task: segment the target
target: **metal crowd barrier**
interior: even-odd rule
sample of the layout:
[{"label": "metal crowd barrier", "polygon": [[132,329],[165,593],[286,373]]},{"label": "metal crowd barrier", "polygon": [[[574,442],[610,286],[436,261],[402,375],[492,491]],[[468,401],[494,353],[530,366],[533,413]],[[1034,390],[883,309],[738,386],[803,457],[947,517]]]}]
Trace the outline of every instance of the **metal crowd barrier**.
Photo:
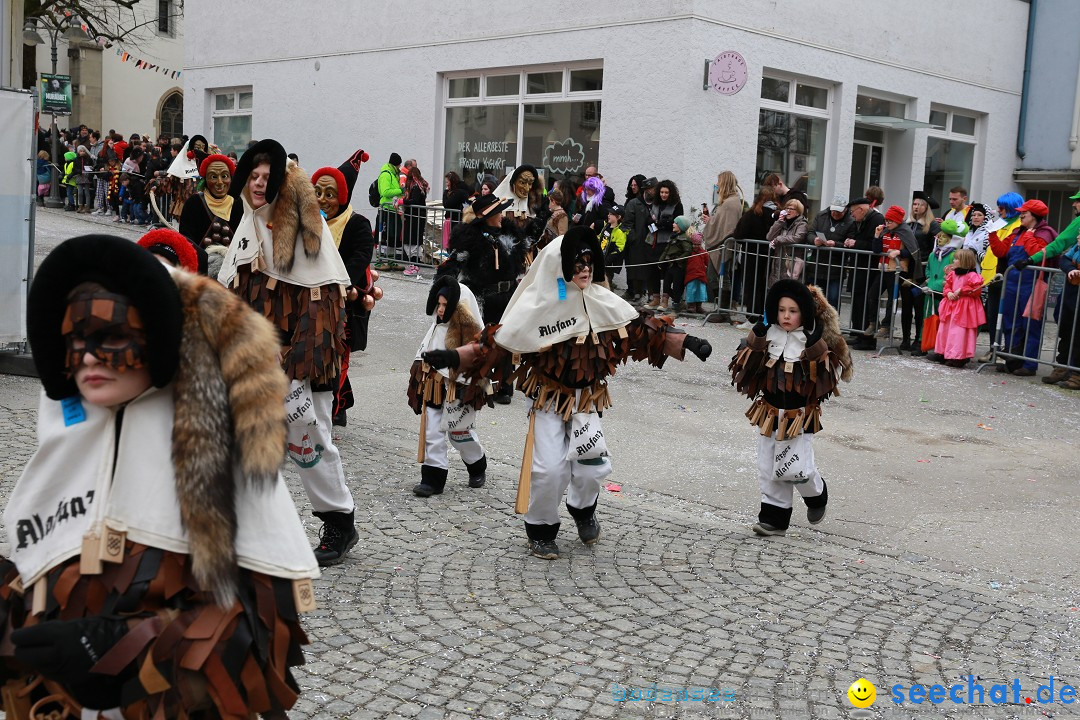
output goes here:
[{"label": "metal crowd barrier", "polygon": [[729,239],[725,245],[730,251],[734,242],[734,257],[725,266],[718,279],[719,291],[716,310],[710,313],[703,322],[716,313],[744,314],[748,319],[759,320],[764,313],[764,303],[769,285],[770,270],[780,268],[782,277],[795,277],[807,283],[819,286],[840,316],[841,329],[847,333],[874,336],[879,325],[882,295],[889,295],[886,305],[888,311],[884,326],[888,331],[885,349],[899,347],[891,344],[894,313],[891,297],[895,297],[900,286],[900,273],[898,269],[888,269],[882,254],[839,246],[785,245],[771,249],[767,240]]},{"label": "metal crowd barrier", "polygon": [[[1067,283],[1066,275],[1061,269],[1032,266],[1020,272],[1010,266],[1005,270],[999,310],[997,335],[992,344],[990,359],[977,368],[977,372],[997,364],[998,359],[1004,359],[1007,368],[1016,369],[1024,365],[1042,364],[1080,374],[1080,291],[1070,303],[1065,292],[1058,293],[1053,290],[1060,283]],[[1020,273],[1018,290],[1010,290],[1010,285]]]},{"label": "metal crowd barrier", "polygon": [[388,265],[400,264],[404,267],[408,264],[431,267],[437,266],[446,258],[445,245],[453,228],[461,219],[461,211],[443,208],[441,204],[430,204],[425,206],[407,205],[392,210],[381,208],[377,211],[376,235],[378,240],[375,261]]}]

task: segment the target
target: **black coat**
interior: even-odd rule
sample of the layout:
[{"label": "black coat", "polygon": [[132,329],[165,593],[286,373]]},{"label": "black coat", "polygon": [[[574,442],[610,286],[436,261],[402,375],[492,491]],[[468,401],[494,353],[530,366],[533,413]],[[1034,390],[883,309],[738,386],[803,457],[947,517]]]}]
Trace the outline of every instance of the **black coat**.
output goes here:
[{"label": "black coat", "polygon": [[[368,271],[375,248],[375,241],[370,223],[365,216],[354,212],[344,228],[338,250],[347,270],[352,285],[358,288],[366,288],[368,284]],[[346,302],[349,347],[351,351],[362,351],[366,349],[368,338],[368,321],[370,313],[364,309],[361,300]]]},{"label": "black coat", "polygon": [[[519,277],[525,273],[525,255],[528,245],[514,221],[504,217],[500,229],[480,224],[458,224],[452,232],[449,243],[449,257],[440,267],[437,275],[452,274],[481,300],[486,296],[513,290]],[[499,259],[496,268],[496,255]]]},{"label": "black coat", "polygon": [[[184,203],[179,222],[179,232],[196,245],[201,245],[214,220],[218,219],[209,209],[206,204],[202,193],[197,193]],[[223,239],[219,244],[228,245],[231,239],[231,232],[235,232],[243,217],[243,202],[237,199],[233,204],[229,219],[227,223],[230,229],[229,237]]]},{"label": "black coat", "polygon": [[[647,262],[646,239],[648,235],[648,227],[651,222],[651,210],[649,205],[639,196],[628,201],[625,207],[625,215],[623,225],[627,232],[627,239],[625,256],[627,265],[638,265]],[[638,280],[643,281],[648,278],[648,267],[627,267],[627,280]]]}]

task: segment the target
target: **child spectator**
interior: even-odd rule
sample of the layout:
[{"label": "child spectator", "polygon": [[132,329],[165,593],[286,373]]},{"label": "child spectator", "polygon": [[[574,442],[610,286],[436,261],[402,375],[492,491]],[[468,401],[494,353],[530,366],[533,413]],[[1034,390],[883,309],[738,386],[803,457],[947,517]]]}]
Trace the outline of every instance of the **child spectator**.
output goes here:
[{"label": "child spectator", "polygon": [[37,153],[36,168],[37,190],[38,205],[44,206],[44,199],[48,196],[51,189],[51,166],[49,162],[50,157],[48,151],[42,150]]},{"label": "child spectator", "polygon": [[944,296],[939,305],[939,323],[934,351],[945,358],[945,364],[954,367],[963,367],[974,355],[978,327],[986,321],[984,309],[981,302],[983,279],[977,268],[977,255],[972,249],[962,248],[953,252],[953,264],[948,267],[943,289]]},{"label": "child spectator", "polygon": [[[968,226],[963,222],[949,219],[942,222],[936,239],[936,246],[928,257],[926,269],[926,292],[923,311],[924,319],[921,345],[919,351],[913,351],[913,355],[926,355],[931,348],[936,348],[936,335],[940,319],[938,315],[938,301],[943,291],[947,268],[952,262],[953,253],[962,246],[965,237],[968,233]],[[945,358],[935,354],[931,359],[939,361]]]},{"label": "child spectator", "polygon": [[670,310],[681,301],[686,270],[687,260],[693,253],[693,245],[690,237],[691,219],[684,215],[677,216],[672,225],[672,233],[659,256],[660,266],[662,274],[662,291],[659,302],[655,309],[659,311]]},{"label": "child spectator", "polygon": [[420,346],[410,372],[408,394],[410,407],[421,417],[420,442],[421,482],[413,488],[414,494],[423,498],[443,493],[448,474],[447,440],[459,452],[469,473],[469,487],[478,488],[484,486],[487,463],[486,456],[474,429],[476,413],[485,403],[490,386],[487,381],[468,382],[453,369],[435,369],[420,358],[424,352],[440,350],[454,350],[469,343],[481,331],[480,310],[472,291],[451,276],[443,274],[434,281],[428,296],[427,314],[432,317],[432,323]]},{"label": "child spectator", "polygon": [[77,210],[76,199],[77,176],[79,171],[76,152],[71,151],[67,151],[64,155],[63,177],[61,182],[62,188],[66,195],[66,200],[65,211],[73,211]]},{"label": "child spectator", "polygon": [[608,209],[607,222],[599,236],[600,244],[605,256],[606,274],[608,289],[614,289],[614,277],[622,268],[627,238],[626,231],[620,226],[625,214],[624,207],[613,205]]},{"label": "child spectator", "polygon": [[838,313],[827,301],[819,288],[791,279],[781,279],[771,287],[766,297],[764,319],[753,327],[731,361],[732,382],[739,392],[754,400],[746,416],[760,431],[758,439],[758,476],[761,493],[761,503],[757,522],[751,528],[755,534],[764,536],[785,535],[792,512],[793,485],[797,487],[807,506],[807,521],[814,525],[824,520],[828,496],[827,487],[814,462],[812,434],[821,430],[820,403],[836,392],[839,380],[850,381],[853,372],[850,352],[840,332]]},{"label": "child spectator", "polygon": [[691,236],[693,252],[687,261],[684,279],[685,290],[684,300],[687,312],[698,313],[704,313],[702,302],[707,301],[707,278],[709,255],[704,247],[702,234],[694,232]]},{"label": "child spectator", "polygon": [[125,172],[120,175],[119,201],[121,205],[120,217],[123,222],[141,225],[149,224],[143,211],[143,204],[144,186],[140,178],[135,175]]}]

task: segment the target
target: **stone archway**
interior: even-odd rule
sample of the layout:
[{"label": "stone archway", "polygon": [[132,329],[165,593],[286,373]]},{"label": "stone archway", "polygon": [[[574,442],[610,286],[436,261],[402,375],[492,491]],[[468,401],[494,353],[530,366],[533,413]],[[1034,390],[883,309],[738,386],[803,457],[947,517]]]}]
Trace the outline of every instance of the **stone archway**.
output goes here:
[{"label": "stone archway", "polygon": [[156,116],[157,129],[158,137],[180,138],[183,134],[183,92],[181,88],[176,87],[165,92],[159,101]]}]

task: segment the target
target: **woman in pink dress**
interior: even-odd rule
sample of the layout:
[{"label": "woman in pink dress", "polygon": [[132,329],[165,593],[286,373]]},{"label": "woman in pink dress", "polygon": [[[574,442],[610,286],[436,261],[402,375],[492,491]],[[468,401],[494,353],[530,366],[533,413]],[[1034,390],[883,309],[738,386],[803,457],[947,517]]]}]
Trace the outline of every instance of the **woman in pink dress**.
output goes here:
[{"label": "woman in pink dress", "polygon": [[935,348],[935,352],[945,357],[945,364],[954,367],[962,367],[974,356],[978,327],[986,322],[985,312],[980,299],[983,279],[977,268],[977,257],[972,250],[965,248],[956,250],[953,264],[947,271],[943,290],[944,296],[939,305],[939,327]]}]

